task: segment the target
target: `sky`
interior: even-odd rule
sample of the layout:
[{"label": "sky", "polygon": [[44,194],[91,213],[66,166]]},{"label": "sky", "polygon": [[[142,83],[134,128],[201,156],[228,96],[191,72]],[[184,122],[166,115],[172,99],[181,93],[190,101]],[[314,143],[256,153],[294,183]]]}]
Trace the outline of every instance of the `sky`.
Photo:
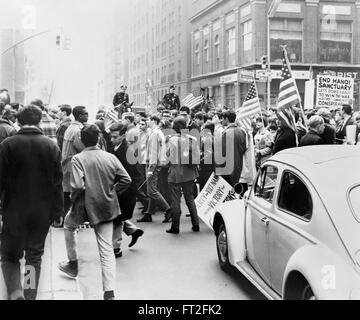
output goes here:
[{"label": "sky", "polygon": [[[54,85],[54,103],[68,103],[74,105],[84,105],[93,108],[95,92],[90,90],[95,88],[103,78],[104,55],[103,50],[103,41],[109,34],[111,27],[109,22],[114,15],[120,18],[126,10],[123,0],[0,0],[2,11],[7,13],[4,18],[0,19],[0,28],[26,28],[25,35],[30,35],[47,30],[51,30],[44,35],[27,41],[26,45],[39,66],[44,70],[45,78]],[[71,51],[56,50],[55,40],[58,33],[71,39]]]}]

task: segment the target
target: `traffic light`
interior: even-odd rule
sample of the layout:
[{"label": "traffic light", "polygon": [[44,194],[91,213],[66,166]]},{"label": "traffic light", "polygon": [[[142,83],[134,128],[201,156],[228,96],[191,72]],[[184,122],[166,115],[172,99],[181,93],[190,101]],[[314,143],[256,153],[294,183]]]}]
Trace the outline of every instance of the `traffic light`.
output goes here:
[{"label": "traffic light", "polygon": [[56,37],[56,46],[60,47],[61,43],[61,37],[62,36],[58,35]]},{"label": "traffic light", "polygon": [[261,59],[262,69],[266,69],[267,67],[267,61],[268,63],[267,59],[268,60],[267,56],[262,56]]}]

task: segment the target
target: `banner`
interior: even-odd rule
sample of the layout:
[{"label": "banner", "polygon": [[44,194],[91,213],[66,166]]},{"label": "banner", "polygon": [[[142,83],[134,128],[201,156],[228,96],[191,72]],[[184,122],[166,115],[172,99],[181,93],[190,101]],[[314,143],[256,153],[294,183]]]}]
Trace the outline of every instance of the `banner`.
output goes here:
[{"label": "banner", "polygon": [[226,182],[222,177],[217,176],[213,173],[206,184],[202,191],[195,200],[196,205],[199,218],[201,218],[205,224],[209,226],[212,230],[211,222],[216,212],[217,205],[226,201],[232,200],[236,198],[235,193],[231,185]]},{"label": "banner", "polygon": [[328,75],[317,75],[317,98],[316,107],[340,107],[344,104],[351,104],[353,100],[354,90],[354,78],[337,77]]}]

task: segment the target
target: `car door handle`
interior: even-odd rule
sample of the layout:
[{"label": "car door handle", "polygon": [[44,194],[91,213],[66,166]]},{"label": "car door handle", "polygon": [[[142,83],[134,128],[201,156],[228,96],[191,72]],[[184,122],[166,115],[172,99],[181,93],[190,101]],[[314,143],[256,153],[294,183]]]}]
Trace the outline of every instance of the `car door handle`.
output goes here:
[{"label": "car door handle", "polygon": [[265,217],[261,219],[261,223],[262,222],[267,226],[269,226],[269,219]]}]

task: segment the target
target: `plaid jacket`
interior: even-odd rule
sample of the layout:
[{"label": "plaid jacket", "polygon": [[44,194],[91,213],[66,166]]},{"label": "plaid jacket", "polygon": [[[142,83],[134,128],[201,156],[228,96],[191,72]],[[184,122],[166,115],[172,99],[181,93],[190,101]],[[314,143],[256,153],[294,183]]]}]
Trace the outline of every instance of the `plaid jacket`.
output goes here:
[{"label": "plaid jacket", "polygon": [[43,132],[45,136],[49,137],[51,139],[57,144],[57,140],[56,133],[57,129],[55,121],[49,114],[44,111],[42,113],[42,119],[40,123],[40,127]]}]

